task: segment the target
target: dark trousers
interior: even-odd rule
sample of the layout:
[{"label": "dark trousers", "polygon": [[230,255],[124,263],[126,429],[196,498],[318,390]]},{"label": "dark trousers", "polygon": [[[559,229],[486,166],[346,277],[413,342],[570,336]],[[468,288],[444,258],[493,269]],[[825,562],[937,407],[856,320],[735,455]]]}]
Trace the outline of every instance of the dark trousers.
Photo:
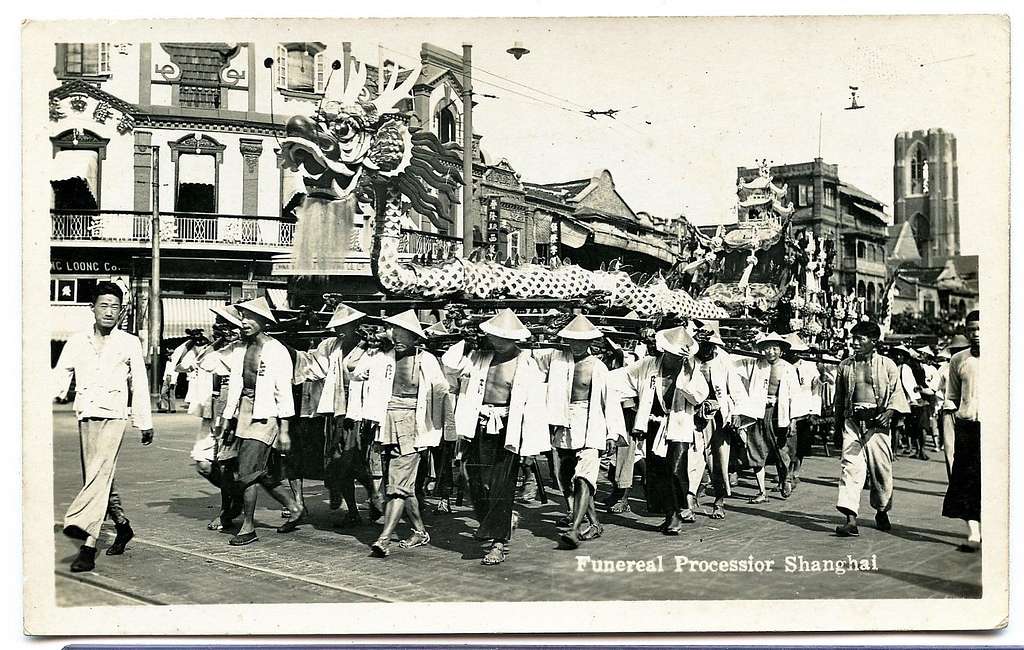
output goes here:
[{"label": "dark trousers", "polygon": [[944,499],[942,513],[944,517],[981,521],[981,470],[980,447],[980,423],[956,419],[954,423],[955,440],[954,447],[954,458],[947,491]]},{"label": "dark trousers", "polygon": [[473,508],[479,525],[475,534],[477,538],[505,542],[510,540],[512,532],[512,511],[521,458],[504,448],[504,430],[495,435],[479,429],[466,450],[465,462]]},{"label": "dark trousers", "polygon": [[[451,496],[455,484],[453,466],[456,442],[452,441],[442,440],[438,446],[429,449],[429,457],[425,455],[423,461],[429,467],[420,467],[417,483],[417,494],[423,494],[423,487],[432,475],[435,480],[433,495],[440,498],[446,498]],[[433,473],[428,471],[431,463],[433,467]]]},{"label": "dark trousers", "polygon": [[687,505],[686,495],[689,488],[689,480],[687,472],[687,458],[683,442],[667,442],[668,449],[665,458],[654,454],[652,449],[655,435],[650,430],[646,439],[646,471],[644,475],[644,486],[648,512],[654,513],[668,514],[685,509]]}]

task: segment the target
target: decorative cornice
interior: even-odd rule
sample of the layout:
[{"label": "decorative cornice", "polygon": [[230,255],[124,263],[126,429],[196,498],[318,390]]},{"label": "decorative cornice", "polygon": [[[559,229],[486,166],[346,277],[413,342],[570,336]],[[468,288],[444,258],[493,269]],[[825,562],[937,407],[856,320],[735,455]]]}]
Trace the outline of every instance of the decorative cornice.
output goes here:
[{"label": "decorative cornice", "polygon": [[283,137],[285,133],[285,126],[263,122],[254,122],[240,119],[220,118],[206,118],[187,116],[152,114],[139,114],[137,127],[212,131],[219,132],[266,136],[270,137],[277,136]]},{"label": "decorative cornice", "polygon": [[139,112],[138,106],[125,101],[85,81],[76,79],[65,82],[49,92],[50,100],[60,100],[77,95],[87,95],[97,100],[106,102],[123,113],[135,115]]}]

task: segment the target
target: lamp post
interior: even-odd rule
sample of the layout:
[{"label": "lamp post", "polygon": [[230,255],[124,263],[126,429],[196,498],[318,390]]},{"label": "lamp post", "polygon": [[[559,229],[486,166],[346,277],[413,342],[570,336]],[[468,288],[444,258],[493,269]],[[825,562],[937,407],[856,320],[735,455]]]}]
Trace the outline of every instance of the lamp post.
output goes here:
[{"label": "lamp post", "polygon": [[152,393],[158,396],[160,391],[159,374],[160,345],[161,339],[160,271],[160,239],[159,184],[159,145],[138,145],[136,150],[143,154],[147,149],[151,155],[151,201],[152,211],[150,229],[152,266],[151,273],[149,307],[148,313],[149,321],[150,387]]},{"label": "lamp post", "polygon": [[463,89],[462,93],[463,101],[463,254],[468,257],[473,248],[472,216],[473,208],[473,162],[472,96],[471,51],[473,46],[469,43],[464,43],[462,65]]}]

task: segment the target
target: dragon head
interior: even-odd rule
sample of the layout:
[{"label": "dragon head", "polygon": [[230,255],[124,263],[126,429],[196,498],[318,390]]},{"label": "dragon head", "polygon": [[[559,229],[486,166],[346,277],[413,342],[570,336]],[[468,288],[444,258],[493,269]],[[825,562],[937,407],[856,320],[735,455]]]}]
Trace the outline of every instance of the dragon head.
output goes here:
[{"label": "dragon head", "polygon": [[411,71],[402,84],[398,86],[399,70],[393,70],[384,89],[379,96],[371,100],[366,86],[367,67],[355,61],[353,73],[339,98],[324,102],[313,116],[296,115],[289,120],[286,127],[286,137],[281,143],[282,162],[286,168],[301,175],[308,195],[336,199],[344,198],[357,190],[364,175],[394,177],[406,169],[411,161],[413,144],[407,123],[409,119],[397,108],[408,96],[419,75],[419,67]]}]

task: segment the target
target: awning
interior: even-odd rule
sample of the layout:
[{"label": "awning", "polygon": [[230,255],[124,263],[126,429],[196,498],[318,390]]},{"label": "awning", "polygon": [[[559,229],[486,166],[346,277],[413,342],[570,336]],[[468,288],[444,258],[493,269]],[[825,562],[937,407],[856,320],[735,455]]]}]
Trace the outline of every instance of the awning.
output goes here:
[{"label": "awning", "polygon": [[572,248],[580,248],[585,245],[591,234],[593,234],[593,230],[585,225],[573,220],[563,219],[560,222],[560,245]]},{"label": "awning", "polygon": [[879,219],[882,223],[888,225],[889,223],[889,216],[883,212],[861,203],[854,202],[854,206],[860,210]]},{"label": "awning", "polygon": [[71,335],[86,331],[94,325],[95,317],[89,304],[55,304],[50,307],[50,317],[51,341],[66,341]]},{"label": "awning", "polygon": [[266,288],[265,290],[268,297],[276,309],[288,309],[287,289],[273,288]]},{"label": "awning", "polygon": [[178,160],[178,181],[179,185],[191,183],[214,186],[216,173],[216,158],[211,155],[179,155]]},{"label": "awning", "polygon": [[676,256],[672,249],[671,244],[655,236],[628,232],[606,223],[594,222],[590,224],[593,229],[594,237],[594,243],[646,255],[667,263],[672,263],[676,261]]},{"label": "awning", "polygon": [[162,320],[163,324],[162,339],[180,338],[187,336],[185,329],[201,328],[209,337],[215,320],[215,314],[211,311],[212,307],[225,305],[225,300],[221,298],[162,298]]},{"label": "awning", "polygon": [[98,152],[94,150],[61,150],[56,155],[53,162],[53,172],[51,176],[51,183],[55,189],[76,184],[84,184],[84,189],[96,204],[97,170]]}]

